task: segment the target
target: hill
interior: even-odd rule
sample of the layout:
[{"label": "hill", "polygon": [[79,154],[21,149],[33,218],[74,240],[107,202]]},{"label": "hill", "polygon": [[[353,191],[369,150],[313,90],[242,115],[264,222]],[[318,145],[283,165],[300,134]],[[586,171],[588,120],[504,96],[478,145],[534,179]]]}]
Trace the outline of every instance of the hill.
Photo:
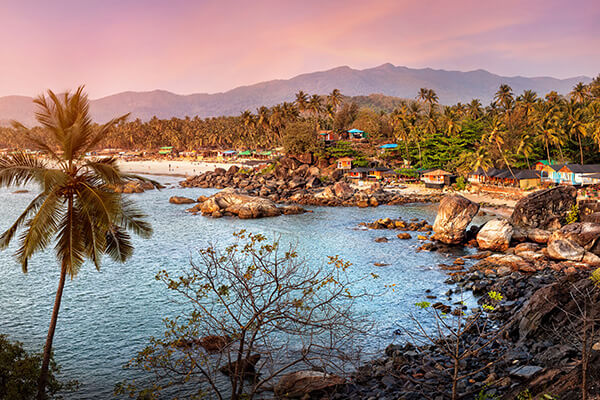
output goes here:
[{"label": "hill", "polygon": [[[484,105],[489,104],[499,84],[509,84],[517,95],[526,89],[532,89],[541,96],[553,90],[566,95],[578,81],[588,83],[592,78],[582,76],[565,79],[558,79],[550,77],[504,77],[482,70],[465,72],[430,69],[415,69],[385,64],[374,68],[359,70],[344,66],[328,70],[304,74],[285,80],[279,79],[236,88],[224,93],[180,95],[162,90],[143,92],[124,92],[91,101],[91,110],[96,121],[103,122],[121,114],[131,112],[131,117],[147,120],[154,116],[162,119],[166,118],[191,116],[208,117],[223,115],[236,115],[245,109],[254,110],[263,105],[269,106],[285,101],[293,101],[295,92],[302,90],[308,93],[327,94],[337,87],[345,96],[367,96],[374,93],[393,97],[413,99],[421,87],[434,89],[437,93],[441,104],[464,103],[478,97]],[[32,98],[21,96],[0,97],[0,123],[15,119],[27,124],[34,124]],[[391,103],[385,100],[385,109]]]}]

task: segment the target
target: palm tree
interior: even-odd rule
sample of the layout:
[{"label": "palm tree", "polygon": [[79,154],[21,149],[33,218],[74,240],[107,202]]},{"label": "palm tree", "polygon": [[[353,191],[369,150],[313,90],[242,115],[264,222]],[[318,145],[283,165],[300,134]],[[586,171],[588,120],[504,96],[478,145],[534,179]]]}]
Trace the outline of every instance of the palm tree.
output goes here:
[{"label": "palm tree", "polygon": [[339,89],[333,89],[333,90],[327,97],[327,101],[328,105],[332,105],[333,111],[337,111],[338,108],[342,101],[343,97]]},{"label": "palm tree", "polygon": [[302,112],[306,110],[308,105],[308,94],[302,91],[300,91],[294,96],[296,96],[296,100],[295,101],[296,105],[298,108],[299,112]]},{"label": "palm tree", "polygon": [[581,138],[588,136],[587,128],[587,124],[585,112],[585,108],[579,106],[573,99],[569,102],[565,104],[564,115],[568,132],[577,136],[580,154],[580,162],[582,166],[584,164],[583,151]]},{"label": "palm tree", "polygon": [[460,132],[459,119],[456,111],[449,107],[445,107],[443,115],[445,124],[446,124],[446,133],[448,137],[453,136],[459,132]]},{"label": "palm tree", "polygon": [[95,129],[89,114],[89,102],[81,86],[75,93],[58,96],[51,91],[47,92],[48,97],[40,96],[33,101],[40,108],[35,117],[47,133],[44,137],[37,136],[16,121],[13,125],[51,158],[50,164],[29,154],[17,153],[0,159],[0,187],[37,183],[42,190],[7,231],[0,235],[0,249],[6,248],[21,228],[25,230],[19,238],[20,246],[15,254],[24,272],[28,272],[28,260],[36,253],[46,248],[54,238],[56,255],[60,268],[60,277],[44,351],[37,396],[38,400],[46,399],[46,387],[51,349],[66,277],[74,278],[85,260],[89,258],[99,270],[102,255],[106,255],[119,262],[124,262],[132,255],[133,249],[128,230],[145,238],[152,234],[151,226],[144,220],[144,215],[130,202],[108,187],[112,185],[120,185],[128,181],[142,179],[136,176],[121,173],[115,159],[87,160],[84,155],[94,148],[117,123],[127,116],[116,118]]},{"label": "palm tree", "polygon": [[511,109],[514,99],[512,89],[509,85],[505,84],[501,84],[499,88],[494,97],[495,102],[503,107],[504,110],[507,111]]},{"label": "palm tree", "polygon": [[495,144],[504,162],[512,176],[516,181],[516,178],[511,168],[507,158],[503,150],[504,140],[505,127],[503,123],[499,118],[495,116],[490,121],[490,132],[484,137],[484,141],[486,141],[490,144]]},{"label": "palm tree", "polygon": [[588,100],[589,96],[588,87],[584,84],[582,82],[578,82],[569,95],[572,100],[576,103],[584,103]]},{"label": "palm tree", "polygon": [[421,88],[420,87],[419,92],[417,95],[417,100],[419,100],[423,102],[424,104],[427,100],[428,96],[428,89],[426,88]]},{"label": "palm tree", "polygon": [[473,99],[467,106],[467,114],[471,119],[476,120],[483,116],[483,112],[482,105],[479,99]]}]

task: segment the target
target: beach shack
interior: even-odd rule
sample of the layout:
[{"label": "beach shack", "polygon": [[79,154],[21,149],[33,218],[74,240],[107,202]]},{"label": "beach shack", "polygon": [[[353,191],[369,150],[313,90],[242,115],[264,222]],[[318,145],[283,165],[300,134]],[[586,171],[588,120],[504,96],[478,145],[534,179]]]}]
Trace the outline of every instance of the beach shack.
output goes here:
[{"label": "beach shack", "polygon": [[158,154],[161,155],[165,156],[166,155],[171,155],[173,152],[173,146],[164,146],[159,149]]},{"label": "beach shack", "polygon": [[253,156],[254,152],[250,150],[246,150],[238,153],[238,156],[245,158],[249,158]]},{"label": "beach shack", "polygon": [[582,186],[594,184],[596,174],[600,174],[600,164],[590,164],[586,165],[574,164],[564,164],[558,170],[558,178],[560,179],[559,184],[564,184],[576,186]]},{"label": "beach shack", "polygon": [[259,159],[264,160],[270,159],[272,157],[273,153],[272,151],[263,151],[255,154],[255,158]]},{"label": "beach shack", "polygon": [[344,170],[348,170],[352,169],[352,164],[353,158],[348,157],[344,157],[337,160],[337,169]]},{"label": "beach shack", "polygon": [[439,169],[435,169],[435,170],[424,172],[421,179],[425,184],[426,188],[435,188],[440,189],[451,184],[451,179],[454,175],[444,170]]},{"label": "beach shack", "polygon": [[387,150],[395,150],[399,147],[398,144],[394,144],[390,143],[389,144],[385,144],[380,146],[379,148],[383,151],[385,152]]},{"label": "beach shack", "polygon": [[383,180],[383,177],[384,173],[390,171],[390,169],[389,168],[381,167],[373,167],[375,168],[370,168],[368,169],[367,178],[371,180],[375,180],[380,181],[378,180]]},{"label": "beach shack", "polygon": [[346,176],[351,179],[364,180],[367,178],[367,175],[369,171],[369,168],[357,167],[347,171]]},{"label": "beach shack", "polygon": [[358,141],[363,140],[367,138],[367,133],[361,130],[357,129],[351,129],[347,131],[350,140],[356,140]]},{"label": "beach shack", "polygon": [[479,168],[468,175],[468,180],[471,184],[480,185],[485,185],[501,187],[515,187],[525,189],[539,187],[541,184],[541,180],[542,170],[525,170],[511,169],[513,170],[504,169],[490,168],[486,170]]}]

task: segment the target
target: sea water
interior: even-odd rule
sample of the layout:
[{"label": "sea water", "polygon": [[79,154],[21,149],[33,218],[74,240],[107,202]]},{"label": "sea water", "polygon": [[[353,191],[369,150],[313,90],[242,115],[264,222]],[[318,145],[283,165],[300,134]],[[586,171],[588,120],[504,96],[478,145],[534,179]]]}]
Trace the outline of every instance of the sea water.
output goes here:
[{"label": "sea water", "polygon": [[[78,380],[81,384],[79,391],[65,396],[74,399],[111,397],[116,383],[126,379],[139,378],[140,372],[121,368],[147,344],[149,337],[164,333],[162,318],[176,315],[187,306],[179,302],[154,276],[162,269],[174,272],[188,267],[198,250],[211,245],[223,247],[232,242],[232,233],[243,229],[272,238],[279,236],[282,246],[296,245],[298,253],[313,265],[325,265],[329,256],[337,255],[352,263],[352,273],[358,276],[377,274],[379,278],[365,281],[365,289],[380,294],[374,298],[357,302],[356,311],[370,317],[375,325],[365,346],[374,355],[398,338],[395,331],[412,323],[408,315],[417,310],[413,303],[424,300],[427,294],[442,298],[449,287],[444,282],[448,276],[436,266],[447,261],[451,255],[432,252],[416,252],[419,244],[415,233],[410,241],[395,239],[395,231],[358,229],[359,222],[370,222],[380,218],[425,219],[432,223],[436,212],[436,206],[419,204],[371,208],[341,207],[309,207],[311,213],[252,220],[241,220],[227,217],[216,219],[185,213],[186,205],[172,205],[167,200],[172,196],[196,197],[215,193],[210,189],[183,189],[178,187],[174,178],[163,177],[158,179],[169,186],[162,190],[129,195],[146,212],[155,232],[151,239],[134,238],[135,254],[123,265],[105,258],[101,270],[97,271],[91,264],[85,264],[75,278],[66,282],[54,340],[55,358],[62,367],[61,378]],[[49,250],[30,259],[28,274],[24,274],[14,257],[17,242],[0,253],[0,332],[24,343],[28,350],[39,352],[43,349],[59,276],[59,269],[53,252]],[[15,193],[9,189],[0,189],[0,230],[4,232],[35,196],[35,187],[26,193]],[[375,243],[374,239],[383,236],[390,238],[389,243]],[[389,264],[378,267],[374,263]]]}]

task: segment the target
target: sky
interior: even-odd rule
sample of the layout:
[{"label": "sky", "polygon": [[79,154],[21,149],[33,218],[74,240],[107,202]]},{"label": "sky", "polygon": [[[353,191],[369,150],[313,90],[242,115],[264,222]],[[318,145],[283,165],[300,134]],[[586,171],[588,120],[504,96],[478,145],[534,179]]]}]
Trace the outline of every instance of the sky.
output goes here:
[{"label": "sky", "polygon": [[600,0],[301,0],[162,0],[13,0],[0,0],[0,95],[36,95],[47,89],[61,91],[85,84],[90,97],[96,98],[128,90],[139,91],[162,89],[181,94],[218,92],[271,79],[287,79],[302,73],[324,70],[344,65],[359,69],[370,68],[386,63],[410,67],[468,71],[482,69],[505,76],[550,76],[561,78],[585,75],[592,77],[600,73]]}]

